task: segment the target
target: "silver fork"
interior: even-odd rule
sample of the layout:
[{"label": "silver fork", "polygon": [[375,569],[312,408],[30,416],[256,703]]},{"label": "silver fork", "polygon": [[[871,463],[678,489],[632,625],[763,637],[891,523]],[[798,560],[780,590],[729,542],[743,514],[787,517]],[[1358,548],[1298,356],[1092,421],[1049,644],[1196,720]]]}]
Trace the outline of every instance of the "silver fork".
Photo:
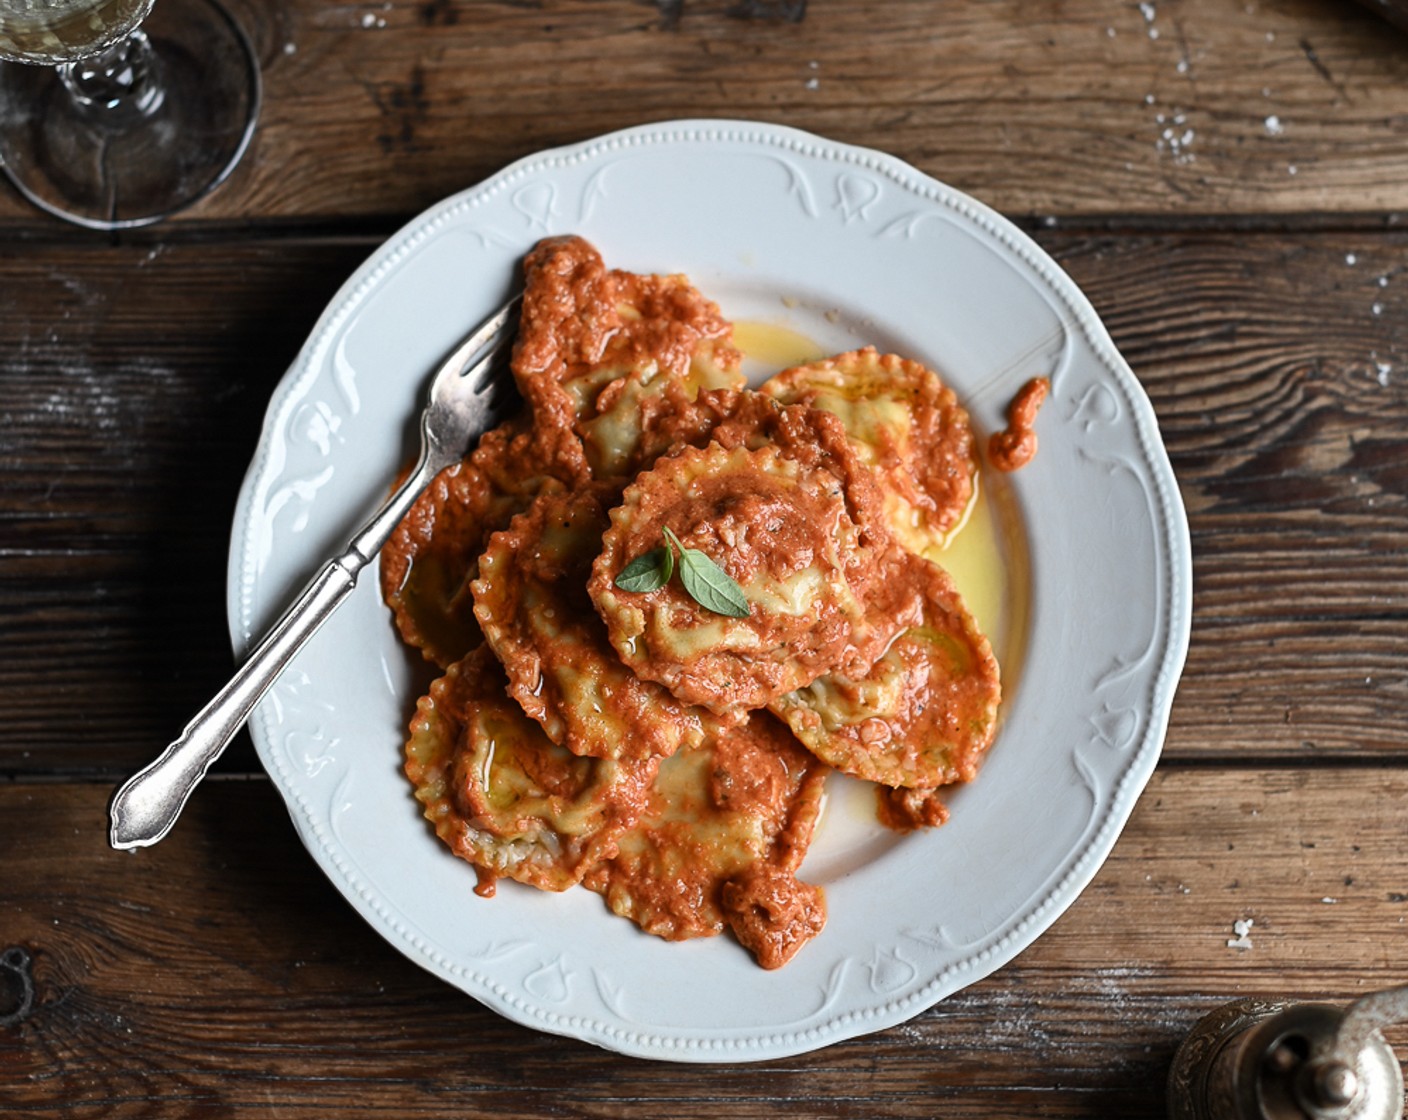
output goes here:
[{"label": "silver fork", "polygon": [[117,789],[110,804],[110,844],[114,849],[127,850],[153,845],[167,835],[195,788],[287,664],[353,590],[360,571],[374,558],[415,500],[442,469],[463,457],[472,438],[486,429],[500,404],[497,391],[503,380],[493,376],[496,361],[512,335],[520,297],[516,297],[464,339],[436,371],[420,421],[421,453],[415,469],[375,515],[356,533],[343,553],[328,562],[252,651],[227,685],[203,708],[162,754]]}]

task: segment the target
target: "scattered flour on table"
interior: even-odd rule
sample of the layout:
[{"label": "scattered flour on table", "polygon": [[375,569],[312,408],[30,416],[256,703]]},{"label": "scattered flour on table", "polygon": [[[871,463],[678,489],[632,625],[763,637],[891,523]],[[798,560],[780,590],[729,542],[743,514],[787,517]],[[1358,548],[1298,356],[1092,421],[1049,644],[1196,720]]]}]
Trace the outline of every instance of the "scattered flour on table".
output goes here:
[{"label": "scattered flour on table", "polygon": [[1155,40],[1159,38],[1160,33],[1155,24],[1157,13],[1156,4],[1146,1],[1139,3],[1139,7],[1147,26],[1147,33],[1149,38]]},{"label": "scattered flour on table", "polygon": [[1226,941],[1227,947],[1242,950],[1252,949],[1253,945],[1249,935],[1254,923],[1254,919],[1236,919],[1233,924],[1233,931],[1236,936]]},{"label": "scattered flour on table", "polygon": [[1155,145],[1158,151],[1170,153],[1176,163],[1184,164],[1193,162],[1196,158],[1193,152],[1189,150],[1196,136],[1195,130],[1187,125],[1188,119],[1186,112],[1176,109],[1170,113],[1159,112],[1155,117],[1156,124],[1162,128]]}]

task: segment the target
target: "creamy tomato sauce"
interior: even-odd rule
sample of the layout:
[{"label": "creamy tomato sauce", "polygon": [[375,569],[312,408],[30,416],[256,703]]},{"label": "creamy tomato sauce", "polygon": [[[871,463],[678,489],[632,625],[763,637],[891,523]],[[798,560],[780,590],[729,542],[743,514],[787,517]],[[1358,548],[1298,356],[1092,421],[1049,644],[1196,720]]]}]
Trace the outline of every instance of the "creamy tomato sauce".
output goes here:
[{"label": "creamy tomato sauce", "polygon": [[[867,667],[904,623],[905,615],[870,610],[866,600],[867,583],[850,581],[857,557],[864,553],[860,530],[848,514],[841,481],[827,470],[806,467],[772,447],[728,449],[716,443],[703,450],[690,448],[661,461],[624,492],[592,571],[590,590],[621,659],[641,676],[661,682],[684,702],[701,705],[721,716],[757,709],[838,666]],[[622,591],[614,580],[630,561],[660,544],[667,527],[683,545],[713,557],[741,587],[750,604],[746,618],[726,618],[702,606],[673,582],[648,593]]]},{"label": "creamy tomato sauce", "polygon": [[900,787],[894,788],[879,786],[877,790],[877,817],[886,827],[899,832],[908,832],[923,828],[935,828],[947,822],[949,814],[938,789],[912,789]]},{"label": "creamy tomato sauce", "polygon": [[[590,243],[565,236],[542,241],[525,259],[522,318],[511,364],[524,409],[438,478],[413,507],[382,554],[382,590],[403,640],[445,671],[418,703],[405,748],[405,770],[427,819],[450,850],[474,866],[486,898],[499,877],[553,892],[583,884],[647,933],[672,940],[728,933],[765,968],[779,968],[825,928],[823,890],[799,877],[833,766],[877,784],[877,821],[900,832],[944,823],[943,787],[972,779],[995,733],[1000,691],[997,660],[948,577],[932,560],[964,522],[973,499],[977,466],[969,418],[935,372],[910,359],[863,349],[789,369],[755,391],[744,390],[730,322],[685,277],[610,270]],[[1025,455],[1042,389],[1015,401],[1011,426],[989,450],[999,466]],[[703,557],[742,600],[728,610],[681,575],[686,556]],[[643,585],[618,583],[629,564],[644,559],[658,565]]]},{"label": "creamy tomato sauce", "polygon": [[681,276],[644,275],[607,269],[596,249],[579,237],[561,237],[544,240],[526,258],[522,319],[512,362],[515,379],[540,427],[572,431],[580,438],[581,456],[598,478],[631,476],[645,463],[635,449],[651,416],[688,402],[700,389],[741,387],[741,355],[731,344],[731,326],[716,307]]},{"label": "creamy tomato sauce", "polygon": [[880,477],[887,527],[907,547],[916,552],[941,551],[950,532],[962,521],[974,497],[977,468],[975,442],[969,418],[954,394],[933,372],[913,360],[865,348],[786,370],[767,381],[763,391],[784,402],[810,405],[838,416],[863,462]]},{"label": "creamy tomato sauce", "polygon": [[479,557],[492,533],[504,528],[542,492],[562,492],[579,484],[587,477],[572,439],[564,432],[531,428],[521,417],[489,432],[464,460],[443,470],[415,502],[380,553],[381,590],[404,641],[444,669],[477,646],[482,638],[475,620],[470,584],[477,574]]},{"label": "creamy tomato sauce", "polygon": [[489,874],[485,889],[499,875],[545,890],[561,891],[580,881],[587,871],[615,851],[618,837],[637,820],[646,805],[656,762],[630,763],[574,756],[556,745],[504,695],[502,670],[482,646],[451,667],[418,703],[406,748],[406,772],[434,830],[453,852]]},{"label": "creamy tomato sauce", "polygon": [[1006,472],[1018,470],[1031,462],[1037,452],[1038,442],[1034,427],[1037,413],[1050,391],[1050,380],[1044,377],[1036,377],[1024,384],[1008,408],[1008,425],[1006,429],[993,435],[989,443],[989,461],[999,470]]},{"label": "creamy tomato sauce", "polygon": [[839,770],[888,787],[928,789],[972,779],[995,733],[1000,690],[999,669],[990,644],[963,603],[947,573],[924,558],[906,554],[891,571],[894,584],[919,587],[923,595],[920,619],[902,631],[862,676],[837,673],[818,678],[811,685],[778,699],[772,706],[813,753]]},{"label": "creamy tomato sauce", "polygon": [[662,763],[641,819],[621,839],[617,855],[586,874],[585,885],[603,895],[612,910],[668,941],[713,935],[731,927],[764,967],[778,967],[822,926],[825,905],[819,889],[797,882],[796,866],[819,816],[826,767],[807,752],[771,717],[760,711],[738,726],[720,730],[703,745],[685,750]]},{"label": "creamy tomato sauce", "polygon": [[547,734],[574,754],[598,757],[647,759],[670,755],[683,743],[697,743],[703,736],[702,714],[650,679],[636,674],[617,657],[609,642],[607,628],[593,608],[587,593],[588,577],[608,523],[607,511],[620,497],[611,484],[593,483],[571,494],[544,493],[505,530],[492,536],[479,563],[480,578],[472,585],[477,616],[486,639],[508,676],[508,693]]}]

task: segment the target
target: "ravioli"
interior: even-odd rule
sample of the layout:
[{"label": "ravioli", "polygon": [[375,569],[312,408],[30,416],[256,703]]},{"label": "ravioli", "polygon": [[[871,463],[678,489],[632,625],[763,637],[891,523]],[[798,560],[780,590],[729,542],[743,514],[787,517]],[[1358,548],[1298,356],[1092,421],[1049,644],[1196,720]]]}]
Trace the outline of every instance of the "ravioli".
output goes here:
[{"label": "ravioli", "polygon": [[699,746],[688,748],[662,762],[641,818],[620,837],[618,854],[586,875],[583,885],[602,894],[612,911],[634,922],[647,932],[670,941],[713,936],[732,926],[746,945],[776,968],[821,928],[826,913],[821,889],[797,881],[796,875],[821,810],[827,768],[807,753],[774,717],[758,712],[741,725],[722,729]]},{"label": "ravioli", "polygon": [[840,492],[848,514],[858,529],[857,548],[847,560],[854,579],[865,579],[865,570],[883,553],[890,540],[884,517],[884,496],[875,473],[866,467],[839,417],[820,409],[802,405],[785,405],[763,393],[750,390],[701,391],[694,399],[674,402],[674,407],[656,412],[645,431],[642,445],[651,459],[675,453],[683,447],[702,448],[714,442],[727,449],[772,447],[784,457],[806,467],[828,471],[841,483]]},{"label": "ravioli", "polygon": [[482,646],[451,667],[418,703],[405,750],[405,770],[437,834],[457,855],[493,875],[501,875],[544,890],[561,891],[577,883],[591,866],[614,854],[618,837],[641,814],[656,764],[580,758],[551,743],[504,693],[504,676],[493,656]]},{"label": "ravioli", "polygon": [[977,460],[969,417],[935,373],[916,362],[866,348],[781,372],[758,391],[744,389],[730,322],[683,275],[640,275],[607,268],[596,249],[577,236],[544,239],[524,259],[525,294],[510,368],[526,407],[431,483],[381,553],[381,588],[403,640],[446,670],[419,702],[404,746],[406,775],[441,841],[480,872],[479,894],[489,896],[498,875],[553,892],[581,883],[648,934],[673,941],[731,933],[764,969],[782,966],[826,924],[824,891],[798,878],[833,768],[876,783],[878,822],[901,832],[945,822],[947,786],[972,779],[995,734],[1001,684],[993,653],[945,572],[930,561],[962,527],[975,497]]},{"label": "ravioli", "polygon": [[980,759],[995,735],[1001,690],[998,665],[987,639],[980,631],[946,572],[920,557],[906,556],[896,577],[923,588],[923,619],[900,634],[866,674],[858,677],[830,674],[776,701],[771,707],[814,754],[838,770],[886,786],[928,790],[975,777]]},{"label": "ravioli", "polygon": [[[589,591],[620,659],[640,677],[661,683],[686,704],[700,705],[725,718],[759,707],[840,666],[862,673],[905,619],[869,609],[865,586],[854,586],[849,578],[862,549],[859,529],[849,515],[842,482],[830,472],[783,457],[775,447],[727,449],[715,444],[663,459],[626,490],[602,540],[602,553],[593,566]],[[705,553],[741,587],[750,605],[746,618],[724,617],[705,608],[673,582],[646,593],[621,590],[614,582],[627,565],[662,544],[667,527],[685,547]]]},{"label": "ravioli", "polygon": [[417,499],[380,552],[381,591],[404,642],[444,669],[483,641],[475,618],[469,584],[477,575],[478,559],[491,533],[504,527],[542,491],[563,491],[582,477],[573,464],[572,437],[530,430],[522,420],[514,420],[486,433],[471,454],[442,471]]},{"label": "ravioli", "polygon": [[838,415],[864,463],[880,475],[887,525],[894,536],[911,551],[932,557],[943,550],[951,533],[963,523],[974,496],[977,476],[976,441],[968,415],[936,373],[915,361],[868,347],[786,370],[765,382],[760,391],[786,403],[803,403]]},{"label": "ravioli", "polygon": [[628,478],[644,465],[637,450],[650,414],[676,393],[690,400],[701,389],[742,386],[741,355],[731,344],[732,324],[684,276],[639,274],[607,269],[595,248],[578,236],[544,239],[526,258],[522,322],[513,357],[514,376],[540,423],[571,427],[581,436],[592,471],[599,478]]},{"label": "ravioli", "polygon": [[658,683],[639,677],[619,660],[587,594],[587,581],[608,521],[607,510],[618,494],[616,487],[596,482],[571,494],[545,493],[505,531],[493,535],[479,565],[479,578],[472,584],[476,615],[487,641],[508,672],[508,692],[551,738],[575,754],[615,758],[645,758],[671,754],[683,743],[697,742],[703,737],[702,712],[683,704]]}]

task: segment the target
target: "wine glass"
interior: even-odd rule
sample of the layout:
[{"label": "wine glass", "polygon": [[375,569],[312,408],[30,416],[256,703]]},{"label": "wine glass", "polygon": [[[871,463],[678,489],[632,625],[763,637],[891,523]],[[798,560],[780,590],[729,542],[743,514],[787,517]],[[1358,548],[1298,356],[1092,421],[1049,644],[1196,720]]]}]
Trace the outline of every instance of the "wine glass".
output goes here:
[{"label": "wine glass", "polygon": [[203,198],[227,177],[244,153],[253,132],[260,99],[260,74],[252,44],[233,17],[214,0],[113,0],[0,0],[0,71],[0,166],[17,189],[34,204],[61,218],[93,229],[114,230],[151,224]]}]

